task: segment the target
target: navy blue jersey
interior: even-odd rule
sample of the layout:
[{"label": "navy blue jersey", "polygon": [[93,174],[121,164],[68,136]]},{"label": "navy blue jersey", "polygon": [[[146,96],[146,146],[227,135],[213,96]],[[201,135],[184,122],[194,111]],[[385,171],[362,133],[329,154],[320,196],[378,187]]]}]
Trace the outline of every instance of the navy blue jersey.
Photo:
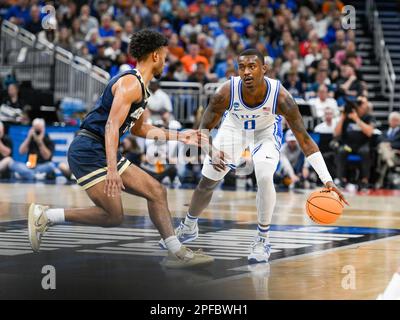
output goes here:
[{"label": "navy blue jersey", "polygon": [[147,100],[150,94],[148,90],[145,86],[141,75],[137,69],[133,69],[121,73],[113,77],[109,82],[93,108],[86,116],[81,125],[81,129],[85,129],[104,139],[105,135],[105,128],[111,109],[114,97],[112,93],[112,86],[122,77],[128,75],[132,75],[136,76],[140,83],[142,88],[142,99],[140,102],[132,104],[128,115],[119,130],[120,137],[129,129],[134,125],[135,121],[139,119],[143,112],[147,104]]}]

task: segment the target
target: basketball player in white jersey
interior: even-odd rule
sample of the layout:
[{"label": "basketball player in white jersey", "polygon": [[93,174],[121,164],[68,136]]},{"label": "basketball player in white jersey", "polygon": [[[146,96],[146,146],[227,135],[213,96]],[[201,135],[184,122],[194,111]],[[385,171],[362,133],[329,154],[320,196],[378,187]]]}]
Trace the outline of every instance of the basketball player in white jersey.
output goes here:
[{"label": "basketball player in white jersey", "polygon": [[[202,170],[202,177],[192,197],[186,218],[176,230],[177,237],[183,244],[195,240],[198,236],[198,228],[197,223],[198,217],[209,204],[214,190],[230,169],[234,169],[238,163],[244,149],[250,146],[258,187],[257,197],[258,223],[258,231],[254,241],[251,245],[248,259],[250,263],[267,262],[270,256],[271,246],[269,242],[268,234],[276,199],[276,194],[273,181],[273,176],[278,164],[282,133],[281,120],[285,117],[307,159],[319,176],[325,187],[337,193],[342,200],[347,204],[341,192],[334,184],[318,147],[307,133],[297,105],[291,96],[278,80],[271,79],[264,76],[267,70],[263,55],[255,49],[249,49],[242,52],[238,59],[239,77],[233,77],[222,85],[211,99],[210,103],[203,116],[200,129],[212,130],[224,118],[214,141],[210,139],[211,145]],[[165,247],[162,239],[159,246]]]}]

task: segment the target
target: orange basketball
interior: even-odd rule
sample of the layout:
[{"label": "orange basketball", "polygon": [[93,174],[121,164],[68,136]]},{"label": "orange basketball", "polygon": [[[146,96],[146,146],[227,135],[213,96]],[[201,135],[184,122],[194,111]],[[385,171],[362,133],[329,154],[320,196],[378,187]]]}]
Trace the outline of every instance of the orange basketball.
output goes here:
[{"label": "orange basketball", "polygon": [[339,218],[342,213],[344,205],[342,203],[337,194],[326,189],[322,189],[311,193],[307,200],[306,205],[306,210],[308,215],[315,223],[322,224],[332,224]]}]

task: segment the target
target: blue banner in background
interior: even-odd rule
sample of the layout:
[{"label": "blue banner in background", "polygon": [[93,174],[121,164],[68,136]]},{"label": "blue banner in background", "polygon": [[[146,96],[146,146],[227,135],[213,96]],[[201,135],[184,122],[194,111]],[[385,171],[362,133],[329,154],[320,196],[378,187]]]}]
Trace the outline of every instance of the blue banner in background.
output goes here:
[{"label": "blue banner in background", "polygon": [[[79,130],[79,127],[73,126],[58,127],[46,126],[46,132],[55,145],[55,151],[53,156],[52,161],[56,163],[65,162],[67,161],[67,154],[68,148],[70,144],[74,138],[75,132]],[[13,159],[17,161],[24,162],[27,160],[27,155],[19,155],[19,148],[27,136],[30,126],[10,126],[9,129],[8,134],[13,143]]]}]

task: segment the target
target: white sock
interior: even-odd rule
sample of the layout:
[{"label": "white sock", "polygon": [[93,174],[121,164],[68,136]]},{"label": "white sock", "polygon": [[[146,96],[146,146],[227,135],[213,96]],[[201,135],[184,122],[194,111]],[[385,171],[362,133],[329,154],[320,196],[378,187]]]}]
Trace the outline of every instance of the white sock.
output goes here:
[{"label": "white sock", "polygon": [[60,208],[56,208],[58,209],[48,209],[46,212],[46,214],[48,218],[51,222],[53,224],[65,223],[65,218],[64,209]]},{"label": "white sock", "polygon": [[174,254],[177,252],[181,249],[182,245],[179,240],[178,240],[176,236],[171,236],[165,239],[164,240],[164,241],[168,250],[172,252]]},{"label": "white sock", "polygon": [[188,213],[187,214],[185,218],[184,224],[190,228],[190,229],[194,229],[194,228],[196,225],[198,221],[198,217],[193,216]]},{"label": "white sock", "polygon": [[270,237],[269,236],[269,231],[270,227],[269,225],[267,226],[263,226],[259,224],[258,223],[258,227],[257,228],[259,236],[266,238]]}]

